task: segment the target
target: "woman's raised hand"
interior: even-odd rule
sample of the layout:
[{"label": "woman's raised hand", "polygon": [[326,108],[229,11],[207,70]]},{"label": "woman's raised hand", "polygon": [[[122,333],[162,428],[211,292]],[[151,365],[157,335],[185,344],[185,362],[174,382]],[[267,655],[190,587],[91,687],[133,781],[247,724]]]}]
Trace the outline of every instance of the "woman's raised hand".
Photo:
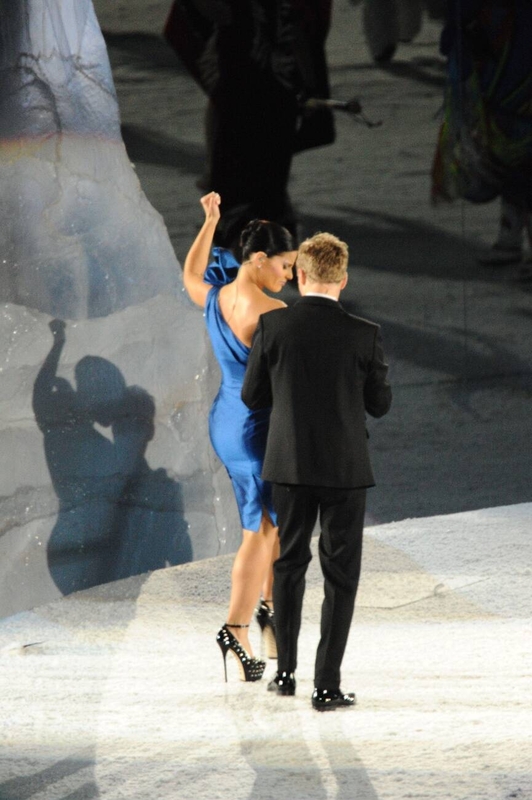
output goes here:
[{"label": "woman's raised hand", "polygon": [[220,218],[220,205],[221,199],[219,194],[215,192],[210,192],[210,193],[202,197],[200,201],[205,213],[206,221],[213,221],[217,222]]},{"label": "woman's raised hand", "polygon": [[215,192],[211,192],[201,198],[200,202],[205,213],[205,220],[194,241],[186,257],[183,268],[183,277],[184,285],[192,301],[201,307],[205,306],[207,294],[212,287],[204,281],[204,274],[208,264],[216,226],[220,218],[220,195]]}]

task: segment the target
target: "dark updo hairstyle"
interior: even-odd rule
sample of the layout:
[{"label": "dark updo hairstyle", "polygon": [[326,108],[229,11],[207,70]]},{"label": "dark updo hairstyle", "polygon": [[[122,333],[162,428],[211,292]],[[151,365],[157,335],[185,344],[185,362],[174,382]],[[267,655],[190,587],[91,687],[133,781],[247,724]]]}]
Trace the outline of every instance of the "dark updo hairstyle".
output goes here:
[{"label": "dark updo hairstyle", "polygon": [[247,261],[252,253],[260,252],[264,252],[268,258],[283,253],[294,250],[293,240],[292,236],[288,230],[279,224],[271,221],[255,219],[249,222],[242,231],[239,242],[242,261]]}]

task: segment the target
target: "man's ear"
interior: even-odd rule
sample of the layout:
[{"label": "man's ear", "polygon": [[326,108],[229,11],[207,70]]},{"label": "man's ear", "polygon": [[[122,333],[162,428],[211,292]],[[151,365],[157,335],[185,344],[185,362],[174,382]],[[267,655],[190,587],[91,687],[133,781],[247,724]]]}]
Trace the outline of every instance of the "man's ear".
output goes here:
[{"label": "man's ear", "polygon": [[300,267],[299,268],[296,263],[296,269],[297,273],[298,283],[300,286],[304,286],[306,284],[307,280],[307,275],[305,271]]},{"label": "man's ear", "polygon": [[348,282],[348,274],[346,271],[346,273],[340,284],[340,291],[342,291],[346,286]]}]

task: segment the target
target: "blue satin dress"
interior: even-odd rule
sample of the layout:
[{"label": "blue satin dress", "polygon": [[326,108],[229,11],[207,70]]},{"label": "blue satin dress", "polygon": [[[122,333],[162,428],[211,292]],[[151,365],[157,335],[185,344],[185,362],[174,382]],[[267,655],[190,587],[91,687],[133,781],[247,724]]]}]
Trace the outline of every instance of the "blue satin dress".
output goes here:
[{"label": "blue satin dress", "polygon": [[241,391],[250,349],[235,336],[222,316],[218,302],[220,288],[236,278],[239,265],[230,252],[221,248],[213,248],[214,263],[209,266],[204,275],[205,282],[213,286],[207,297],[205,309],[206,324],[215,356],[220,366],[222,377],[220,388],[211,408],[209,416],[209,432],[212,445],[217,455],[225,466],[231,480],[239,511],[242,528],[258,532],[264,511],[276,525],[276,518],[271,499],[271,485],[260,478],[264,456],[270,413],[270,409],[251,410],[241,401]]}]

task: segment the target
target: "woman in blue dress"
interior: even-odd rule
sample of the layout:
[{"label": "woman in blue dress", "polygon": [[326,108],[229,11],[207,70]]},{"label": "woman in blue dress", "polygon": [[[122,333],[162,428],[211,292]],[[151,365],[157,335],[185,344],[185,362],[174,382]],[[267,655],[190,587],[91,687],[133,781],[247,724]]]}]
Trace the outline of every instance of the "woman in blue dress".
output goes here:
[{"label": "woman in blue dress", "polygon": [[[259,680],[265,668],[265,662],[253,656],[248,634],[249,624],[262,593],[257,619],[273,646],[272,565],[278,554],[278,540],[275,514],[271,502],[270,486],[260,478],[270,410],[251,411],[243,404],[240,394],[253,336],[260,315],[276,308],[284,307],[285,303],[266,294],[279,292],[291,277],[296,255],[290,233],[277,223],[260,220],[251,221],[241,234],[242,264],[238,263],[230,251],[214,248],[215,262],[209,266],[213,238],[220,216],[220,196],[212,191],[201,199],[205,220],[186,258],[183,273],[184,285],[192,301],[204,308],[207,328],[222,375],[221,385],[209,414],[209,433],[214,450],[226,468],[232,483],[243,529],[242,542],[236,554],[231,575],[231,590],[227,621],[216,636],[223,655],[225,675],[227,681],[226,656],[230,650],[238,661],[242,680]],[[276,656],[273,648],[267,655]]]}]

